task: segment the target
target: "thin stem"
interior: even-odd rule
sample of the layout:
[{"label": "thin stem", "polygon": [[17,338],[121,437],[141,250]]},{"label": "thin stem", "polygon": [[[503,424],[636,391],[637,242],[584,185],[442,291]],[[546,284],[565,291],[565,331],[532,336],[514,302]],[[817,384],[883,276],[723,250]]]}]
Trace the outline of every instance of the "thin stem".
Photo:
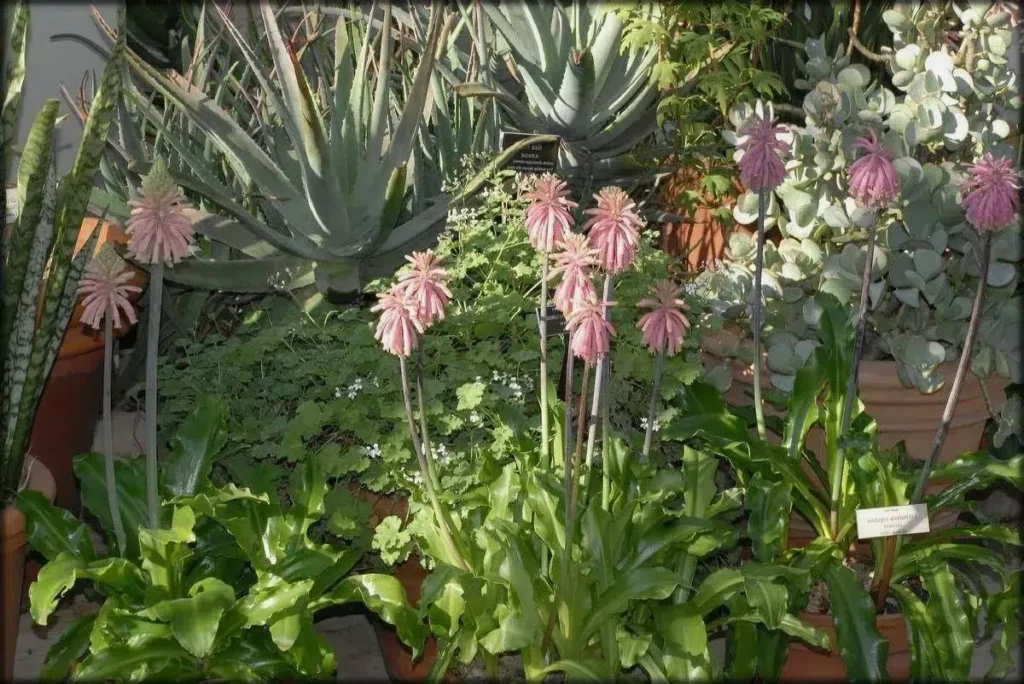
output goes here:
[{"label": "thin stem", "polygon": [[[920,503],[935,460],[943,445],[953,418],[961,389],[969,368],[982,313],[987,278],[991,257],[991,232],[983,232],[980,253],[980,275],[971,315],[959,363],[941,419],[935,433],[929,454],[925,460],[911,499],[911,504]],[[896,550],[898,536],[887,537],[884,549],[881,570],[877,587],[875,605],[879,611],[884,605],[887,597]]]},{"label": "thin stem", "polygon": [[889,61],[888,57],[870,50],[860,42],[853,30],[849,28],[850,41],[852,44],[864,58],[870,61],[880,63],[884,63]]},{"label": "thin stem", "polygon": [[103,417],[102,432],[107,496],[119,555],[124,556],[126,552],[126,537],[120,512],[114,465],[111,387],[112,383],[112,364],[113,330],[112,321],[113,307],[109,302],[106,308],[104,334]]},{"label": "thin stem", "polygon": [[753,378],[754,403],[758,434],[761,439],[766,439],[766,431],[761,392],[761,346],[762,282],[766,193],[763,189],[758,192],[758,231],[755,267],[754,300],[752,304],[752,318],[754,345]]},{"label": "thin stem", "polygon": [[[876,230],[872,229],[868,235],[865,264],[863,268],[853,354],[847,378],[846,392],[842,409],[840,436],[844,436],[849,428],[854,402],[858,394],[859,364],[861,359],[866,331],[866,323],[869,301],[871,276]],[[841,445],[836,452],[835,472],[831,483],[830,524],[833,539],[837,538],[838,528],[839,502],[844,484],[845,450]]]},{"label": "thin stem", "polygon": [[[587,438],[586,463],[587,469],[583,476],[587,478],[592,467],[594,448],[596,440],[598,420],[600,413],[601,400],[604,376],[607,369],[607,355],[603,355],[597,362],[595,373],[593,398],[591,406],[589,427]],[[609,315],[607,303],[610,299],[613,285],[613,280],[611,274],[606,274],[603,289],[603,315],[606,321]]]},{"label": "thin stem", "polygon": [[438,525],[443,542],[449,555],[456,564],[464,570],[468,570],[468,566],[463,558],[448,526],[448,521],[429,476],[429,470],[416,429],[412,405],[408,375],[407,360],[403,357],[399,357],[401,380],[404,404],[410,436],[417,459],[422,479],[432,508],[438,520]]},{"label": "thin stem", "polygon": [[[602,477],[602,509],[608,512],[610,503],[610,471],[608,466],[611,449],[610,428],[610,369],[606,369],[603,381],[603,395],[601,413]],[[611,362],[607,356],[604,361],[606,365]]]},{"label": "thin stem", "polygon": [[148,520],[150,528],[157,529],[159,524],[157,449],[157,370],[163,282],[163,262],[156,262],[150,270],[149,313],[147,344],[145,399],[146,427],[146,487]]},{"label": "thin stem", "polygon": [[854,46],[853,42],[859,30],[861,18],[861,0],[855,0],[854,2],[852,26],[850,30],[850,34],[851,36],[847,46],[846,53],[847,58],[851,57]]},{"label": "thin stem", "polygon": [[578,411],[578,419],[575,452],[566,470],[564,483],[565,491],[564,522],[564,533],[565,545],[563,551],[560,574],[556,588],[555,597],[542,640],[541,652],[546,654],[557,617],[558,607],[564,599],[564,593],[568,585],[568,578],[571,567],[571,555],[574,533],[579,484],[579,474],[583,441],[583,429],[586,422],[583,418],[589,378],[588,368],[584,367]]},{"label": "thin stem", "polygon": [[548,349],[547,338],[548,277],[549,264],[548,253],[546,247],[542,254],[543,261],[542,266],[539,327],[540,333],[540,392],[541,414],[541,441],[540,458],[542,467],[546,467],[550,460],[549,431],[548,390],[547,384],[548,374],[547,353]]},{"label": "thin stem", "polygon": [[[566,343],[566,349],[568,353],[566,361],[565,398],[564,404],[565,410],[563,424],[563,445],[562,464],[565,478],[568,478],[571,470],[572,436],[572,409],[574,376],[574,356],[569,348],[567,338]],[[582,414],[578,419],[582,421]]]},{"label": "thin stem", "polygon": [[993,401],[984,378],[978,377],[979,386],[986,410],[990,417],[998,423],[1001,419],[995,408]]},{"label": "thin stem", "polygon": [[424,375],[424,352],[425,340],[421,338],[418,350],[418,357],[416,381],[417,398],[422,446],[432,486],[436,489],[440,488],[440,481],[437,475],[429,435],[425,408]]},{"label": "thin stem", "polygon": [[657,401],[664,368],[665,356],[663,349],[656,355],[654,363],[654,374],[651,398],[649,405],[644,443],[642,453],[642,460],[646,461],[649,457],[652,441]]}]

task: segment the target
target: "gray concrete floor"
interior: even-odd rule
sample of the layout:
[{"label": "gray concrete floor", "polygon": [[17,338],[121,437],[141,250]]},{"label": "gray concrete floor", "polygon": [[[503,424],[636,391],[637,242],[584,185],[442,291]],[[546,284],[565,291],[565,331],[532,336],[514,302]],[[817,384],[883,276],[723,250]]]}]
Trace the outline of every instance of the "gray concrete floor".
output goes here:
[{"label": "gray concrete floor", "polygon": [[[372,625],[364,615],[349,615],[321,620],[317,625],[317,630],[334,651],[337,668],[337,681],[387,681],[387,674]],[[28,614],[22,614],[19,627],[19,639],[14,671],[15,681],[33,681],[38,679],[47,650],[59,637],[66,625],[77,617],[90,614],[100,607],[79,595],[71,600],[65,600],[51,618],[48,627],[33,625]],[[134,413],[115,413],[114,426],[115,453],[141,453],[144,448],[142,423]],[[988,644],[983,642],[975,649],[971,670],[971,680],[982,680],[992,661]],[[724,655],[724,640],[716,639],[711,642],[712,655],[720,660]],[[1020,680],[1021,671],[1020,652],[1015,652],[1014,657],[1015,669],[1006,680],[1015,681]],[[93,539],[102,547],[102,542],[97,536]]]}]

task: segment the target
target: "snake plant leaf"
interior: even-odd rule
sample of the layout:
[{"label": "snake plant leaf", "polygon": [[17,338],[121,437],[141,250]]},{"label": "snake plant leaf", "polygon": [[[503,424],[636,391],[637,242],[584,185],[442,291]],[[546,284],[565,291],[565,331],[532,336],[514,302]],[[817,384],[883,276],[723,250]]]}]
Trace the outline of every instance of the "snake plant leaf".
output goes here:
[{"label": "snake plant leaf", "polygon": [[20,0],[4,10],[11,12],[9,53],[6,57],[6,66],[4,95],[0,117],[0,148],[4,156],[2,161],[6,164],[6,155],[11,148],[10,144],[15,133],[26,69],[27,38],[30,24],[30,12],[28,3]]},{"label": "snake plant leaf", "polygon": [[53,133],[59,102],[50,99],[41,109],[33,124],[20,161],[18,190],[20,211],[9,237],[4,239],[5,253],[5,270],[3,282],[3,309],[0,315],[0,352],[4,357],[4,410],[0,432],[4,437],[0,452],[6,459],[14,456],[12,449],[19,414],[17,410],[27,377],[32,338],[35,331],[38,294],[43,278],[46,259],[51,249],[56,198],[55,162],[53,152]]}]

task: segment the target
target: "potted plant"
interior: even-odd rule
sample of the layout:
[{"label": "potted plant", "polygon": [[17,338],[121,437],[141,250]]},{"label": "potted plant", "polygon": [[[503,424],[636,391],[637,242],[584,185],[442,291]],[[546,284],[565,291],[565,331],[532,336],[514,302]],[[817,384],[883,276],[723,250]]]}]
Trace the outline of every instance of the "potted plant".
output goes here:
[{"label": "potted plant", "polygon": [[287,493],[290,505],[231,483],[217,487],[210,479],[215,456],[228,440],[223,429],[223,408],[215,401],[203,401],[179,429],[161,473],[160,529],[149,528],[144,492],[145,468],[142,458],[116,460],[117,511],[124,523],[122,535],[114,527],[101,453],[80,455],[75,462],[86,509],[101,522],[110,553],[99,556],[83,523],[34,492],[22,492],[17,504],[27,517],[30,544],[49,559],[30,589],[32,618],[45,626],[62,595],[80,580],[89,580],[106,599],[97,613],[73,621],[47,655],[42,678],[125,679],[144,678],[281,679],[323,678],[334,674],[334,655],[314,630],[314,613],[331,606],[358,601],[396,627],[401,638],[418,652],[427,631],[407,603],[400,583],[388,574],[349,574],[366,549],[361,545],[332,545],[320,524],[329,492],[322,463],[312,457],[296,475]]},{"label": "potted plant", "polygon": [[[11,503],[25,485],[49,481],[42,489],[53,495],[53,478],[46,475],[46,466],[29,456],[29,440],[43,391],[75,302],[77,284],[96,236],[76,257],[73,253],[117,99],[120,80],[120,43],[104,72],[72,169],[58,181],[53,154],[58,101],[48,100],[35,118],[18,165],[18,207],[14,225],[2,233],[2,267],[4,275],[0,314],[0,357],[5,385],[0,424],[0,508],[4,520],[3,571],[3,658],[5,675],[10,677],[16,638],[25,547],[24,524],[21,513]],[[29,14],[27,6],[20,3],[13,8],[12,43],[8,85],[14,89],[5,94],[3,120],[6,125],[14,121],[19,103]],[[5,158],[12,133],[5,128],[3,135]]]},{"label": "potted plant", "polygon": [[[839,51],[833,58],[819,41],[807,40],[800,87],[808,91],[803,104],[805,126],[791,126],[791,155],[782,184],[768,197],[764,226],[780,235],[779,245],[765,244],[763,255],[765,318],[762,375],[764,383],[783,395],[792,389],[796,371],[817,345],[815,322],[820,314],[813,296],[818,291],[830,292],[846,305],[857,306],[869,233],[878,232],[871,265],[864,360],[859,369],[860,398],[878,422],[880,445],[886,449],[902,439],[911,457],[924,458],[930,444],[931,430],[948,396],[953,365],[964,342],[971,299],[979,275],[978,236],[967,226],[957,193],[961,164],[987,150],[1014,157],[1005,141],[1010,129],[1000,112],[1016,108],[1015,76],[1007,65],[1003,40],[1009,40],[1008,15],[991,8],[983,17],[973,8],[953,16],[953,7],[923,4],[912,9],[896,8],[883,13],[893,37],[893,48],[864,58],[884,61],[892,75],[890,87],[870,80],[868,70]],[[999,411],[1007,381],[1020,381],[1020,299],[1016,291],[1019,265],[1024,255],[1019,224],[996,237],[988,279],[989,293],[969,376],[941,460],[976,449],[986,420]],[[742,322],[751,286],[756,245],[747,235],[735,233],[720,267],[698,277],[698,287],[715,314],[727,320],[723,330],[702,340],[711,364],[728,363],[735,385],[729,392],[733,402],[744,402],[754,353]],[[893,154],[901,192],[896,201],[874,215],[851,199],[845,169],[856,154],[853,145],[865,127],[883,128],[880,142]],[[756,193],[741,195],[732,213],[740,225],[750,224],[758,217]],[[943,43],[946,34],[933,28],[953,21],[956,50]],[[741,104],[729,114],[736,128],[747,118],[749,107]]]},{"label": "potted plant", "polygon": [[[808,582],[791,594],[790,610],[829,634],[834,648],[830,655],[794,643],[785,662],[767,657],[785,647],[776,636],[758,634],[756,650],[770,661],[769,676],[804,676],[879,679],[887,674],[894,679],[966,678],[976,635],[1001,624],[1009,634],[1019,606],[989,613],[992,622],[983,627],[977,608],[988,601],[1012,603],[1014,573],[1005,559],[1013,554],[994,549],[1021,544],[1017,532],[1004,525],[983,524],[954,527],[904,539],[887,559],[886,537],[859,543],[855,510],[918,503],[924,481],[955,479],[958,485],[924,498],[930,517],[946,508],[963,510],[967,491],[1004,479],[1019,489],[1024,483],[1018,474],[1024,455],[1006,463],[981,453],[969,453],[925,473],[899,451],[878,451],[877,426],[858,401],[847,432],[841,429],[855,333],[840,303],[829,295],[821,295],[820,343],[798,371],[787,405],[781,446],[751,436],[747,421],[732,413],[711,386],[698,381],[684,392],[678,408],[688,417],[676,422],[665,437],[684,441],[730,460],[746,488],[753,559],[808,570]],[[813,537],[795,538],[788,528],[788,510],[795,509],[813,528]],[[825,430],[825,459],[808,450],[807,434],[816,423]],[[1005,641],[996,640],[994,672],[1005,671]],[[991,595],[982,577],[991,576],[1000,589]]]},{"label": "potted plant", "polygon": [[[693,450],[684,450],[682,468],[665,468],[650,459],[653,426],[662,395],[657,388],[665,358],[679,351],[687,324],[677,287],[665,281],[640,306],[652,308],[638,323],[656,364],[644,439],[621,440],[602,413],[608,397],[602,367],[611,350],[612,327],[604,314],[613,304],[614,281],[630,268],[639,239],[634,205],[619,188],[604,188],[596,194],[597,206],[586,211],[588,235],[572,232],[571,202],[564,184],[548,175],[537,179],[527,211],[527,234],[534,248],[545,254],[553,246],[551,275],[560,280],[550,299],[567,318],[567,344],[581,369],[568,368],[563,403],[550,380],[541,375],[537,387],[548,386],[540,407],[550,413],[549,421],[494,415],[491,436],[476,448],[468,487],[445,486],[430,439],[430,421],[417,421],[414,407],[425,388],[409,370],[418,348],[430,342],[435,322],[448,305],[447,274],[434,254],[417,254],[411,274],[379,296],[377,337],[384,349],[398,358],[405,406],[404,417],[418,465],[411,477],[410,521],[389,516],[377,527],[373,543],[386,562],[398,563],[417,553],[428,572],[419,590],[419,609],[437,643],[437,661],[418,666],[436,680],[460,662],[466,677],[477,660],[490,676],[523,676],[534,681],[556,672],[571,678],[611,679],[636,667],[654,678],[678,678],[697,673],[722,676],[724,668],[707,651],[707,635],[745,624],[759,624],[826,647],[823,634],[804,625],[784,608],[789,584],[806,574],[802,570],[752,565],[741,571],[718,567],[708,558],[734,547],[739,537],[732,520],[741,494],[734,489],[715,493],[716,459]],[[545,355],[550,314],[539,319],[538,346]],[[606,284],[600,300],[591,278],[602,275]],[[540,311],[546,311],[547,288],[540,287]]]}]

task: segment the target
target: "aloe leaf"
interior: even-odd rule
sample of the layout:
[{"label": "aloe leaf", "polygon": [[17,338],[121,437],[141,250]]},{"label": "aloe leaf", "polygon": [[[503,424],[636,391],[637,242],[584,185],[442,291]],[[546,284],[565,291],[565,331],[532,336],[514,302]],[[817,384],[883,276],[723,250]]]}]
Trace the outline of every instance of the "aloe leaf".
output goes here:
[{"label": "aloe leaf", "polygon": [[594,67],[592,55],[588,52],[581,52],[578,65],[573,58],[566,61],[557,98],[552,109],[552,118],[565,129],[566,137],[575,140],[583,137],[587,134],[587,130],[593,109],[594,97]]},{"label": "aloe leaf", "polygon": [[467,83],[454,86],[453,91],[459,96],[473,98],[494,98],[503,106],[510,110],[516,120],[524,126],[536,130],[542,123],[525,106],[509,94],[480,83]]},{"label": "aloe leaf", "polygon": [[184,261],[164,271],[164,278],[171,282],[196,288],[242,293],[253,292],[289,291],[314,284],[313,271],[316,262],[298,257],[281,255],[259,259],[215,260],[197,258]]},{"label": "aloe leaf", "polygon": [[385,132],[386,114],[390,101],[391,90],[390,85],[392,46],[391,17],[391,2],[386,2],[384,9],[383,26],[377,62],[378,75],[373,100],[372,109],[367,136],[366,150],[365,157],[372,162],[380,158]]}]

